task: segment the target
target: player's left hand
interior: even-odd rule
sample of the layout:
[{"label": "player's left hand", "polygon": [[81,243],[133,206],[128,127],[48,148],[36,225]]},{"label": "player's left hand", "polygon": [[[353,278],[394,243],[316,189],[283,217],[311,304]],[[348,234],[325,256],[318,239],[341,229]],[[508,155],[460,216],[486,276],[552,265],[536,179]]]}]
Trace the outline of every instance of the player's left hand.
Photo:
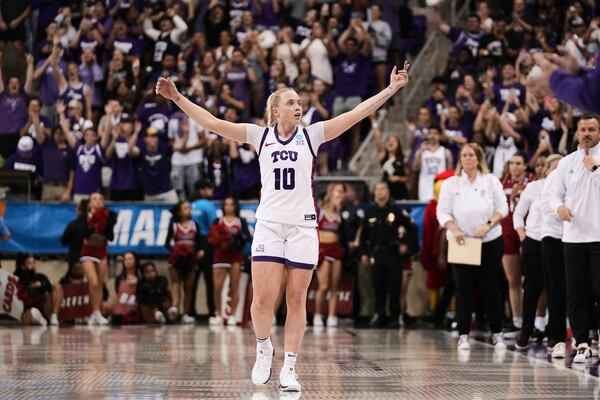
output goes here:
[{"label": "player's left hand", "polygon": [[398,71],[397,67],[394,66],[390,76],[390,85],[389,85],[392,90],[396,91],[400,89],[405,86],[408,82],[408,71],[410,64],[405,60],[403,69]]}]

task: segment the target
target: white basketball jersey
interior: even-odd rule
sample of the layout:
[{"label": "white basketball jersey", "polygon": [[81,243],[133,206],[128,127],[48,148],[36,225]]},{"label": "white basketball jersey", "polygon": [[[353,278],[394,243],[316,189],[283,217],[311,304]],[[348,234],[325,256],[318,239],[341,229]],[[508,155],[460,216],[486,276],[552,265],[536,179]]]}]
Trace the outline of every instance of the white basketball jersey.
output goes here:
[{"label": "white basketball jersey", "polygon": [[262,185],[260,201],[256,214],[256,219],[285,224],[313,227],[317,227],[317,211],[314,197],[313,182],[317,150],[324,141],[324,123],[320,122],[305,128],[299,125],[293,135],[285,140],[280,137],[275,127],[266,128],[251,124],[247,124],[247,142],[254,146],[258,154]]},{"label": "white basketball jersey", "polygon": [[431,201],[434,197],[434,192],[433,187],[435,176],[447,169],[446,160],[446,147],[440,146],[435,151],[425,150],[421,155],[421,161],[418,186],[418,197],[420,201]]}]

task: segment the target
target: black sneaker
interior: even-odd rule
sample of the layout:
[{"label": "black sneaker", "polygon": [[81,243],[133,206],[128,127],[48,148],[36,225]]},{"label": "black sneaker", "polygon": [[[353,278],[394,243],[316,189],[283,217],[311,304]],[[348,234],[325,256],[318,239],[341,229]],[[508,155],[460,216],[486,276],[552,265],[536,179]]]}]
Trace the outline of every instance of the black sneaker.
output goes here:
[{"label": "black sneaker", "polygon": [[400,328],[400,324],[398,318],[394,318],[393,320],[388,323],[386,327],[390,329],[398,329]]},{"label": "black sneaker", "polygon": [[524,332],[520,332],[517,339],[515,343],[515,348],[519,350],[525,350],[528,348],[529,342],[529,335],[525,334]]},{"label": "black sneaker", "polygon": [[369,327],[372,328],[381,328],[383,327],[385,322],[383,316],[382,318],[379,314],[375,314],[369,323]]},{"label": "black sneaker", "polygon": [[544,339],[547,336],[545,331],[542,331],[536,328],[535,327],[532,334],[532,338],[536,338],[534,339],[538,342],[536,343],[542,343]]},{"label": "black sneaker", "polygon": [[513,339],[515,338],[520,334],[521,330],[521,329],[513,325],[511,325],[503,330],[504,338],[507,339]]},{"label": "black sneaker", "polygon": [[405,312],[402,316],[404,327],[408,329],[412,328],[416,325],[417,321],[417,318],[410,315],[406,313]]}]

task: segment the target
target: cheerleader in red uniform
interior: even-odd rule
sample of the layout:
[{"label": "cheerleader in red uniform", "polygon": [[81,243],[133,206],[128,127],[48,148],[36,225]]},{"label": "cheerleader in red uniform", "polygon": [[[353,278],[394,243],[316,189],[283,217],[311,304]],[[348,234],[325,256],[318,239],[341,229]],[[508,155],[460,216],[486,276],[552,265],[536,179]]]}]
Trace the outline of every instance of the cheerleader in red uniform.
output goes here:
[{"label": "cheerleader in red uniform", "polygon": [[528,183],[536,179],[535,175],[527,172],[527,157],[525,153],[517,152],[510,159],[508,165],[508,173],[502,177],[501,181],[509,204],[509,213],[502,221],[502,231],[504,242],[504,255],[502,259],[504,269],[509,287],[509,297],[513,319],[513,326],[509,334],[516,334],[520,330],[522,323],[522,269],[520,251],[520,242],[519,237],[513,226],[513,213],[520,195]]},{"label": "cheerleader in red uniform", "polygon": [[104,325],[108,324],[108,320],[102,316],[101,310],[103,299],[103,291],[105,278],[108,267],[108,244],[114,237],[113,229],[117,219],[117,214],[113,211],[105,207],[103,195],[99,193],[93,193],[90,197],[88,208],[87,230],[81,250],[81,261],[84,272],[90,288],[90,301],[92,309],[92,314],[87,322],[91,325]]},{"label": "cheerleader in red uniform", "polygon": [[250,240],[250,236],[246,221],[239,214],[239,204],[232,196],[224,199],[222,208],[223,216],[215,221],[209,230],[208,241],[214,247],[213,266],[213,274],[214,296],[216,315],[209,319],[210,325],[223,325],[223,314],[222,294],[225,278],[229,274],[230,282],[229,290],[231,298],[231,311],[227,319],[227,325],[236,327],[237,321],[234,315],[239,299],[239,281],[241,273],[241,266],[243,259],[243,247]]},{"label": "cheerleader in red uniform", "polygon": [[317,276],[319,285],[316,293],[315,310],[315,314],[313,318],[313,326],[318,327],[324,326],[323,318],[321,313],[326,299],[327,292],[331,289],[331,295],[328,302],[328,308],[327,327],[337,327],[338,323],[338,319],[336,315],[336,311],[338,296],[338,287],[342,272],[342,265],[341,261],[342,255],[341,237],[342,229],[342,219],[340,215],[340,211],[345,194],[345,188],[343,184],[333,184],[329,186],[319,213],[318,225],[319,231],[319,266],[317,270]]},{"label": "cheerleader in red uniform", "polygon": [[185,324],[192,324],[196,320],[188,313],[190,312],[193,286],[198,260],[203,257],[202,240],[199,229],[192,217],[190,204],[187,202],[179,202],[172,210],[172,220],[170,224],[165,243],[165,247],[169,250],[171,254],[169,258],[169,268],[171,283],[172,306],[167,311],[168,319],[172,321],[176,319],[178,315],[178,309],[181,297],[181,286],[183,283],[183,292],[184,296],[183,307],[184,314],[181,321]]}]

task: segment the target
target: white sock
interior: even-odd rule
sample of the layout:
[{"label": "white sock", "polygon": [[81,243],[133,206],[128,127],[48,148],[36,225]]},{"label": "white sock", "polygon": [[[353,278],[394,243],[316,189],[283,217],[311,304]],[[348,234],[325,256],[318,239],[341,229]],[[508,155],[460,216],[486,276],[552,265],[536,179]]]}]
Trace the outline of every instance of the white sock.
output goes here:
[{"label": "white sock", "polygon": [[535,328],[539,330],[540,331],[545,331],[546,326],[546,322],[545,317],[542,317],[536,316],[534,324]]},{"label": "white sock", "polygon": [[286,369],[295,368],[296,358],[297,360],[297,354],[293,352],[285,352],[284,360],[284,364],[283,368]]},{"label": "white sock", "polygon": [[520,329],[522,328],[522,317],[513,317],[513,322],[514,326]]},{"label": "white sock", "polygon": [[273,345],[272,345],[270,337],[265,338],[267,339],[256,339],[257,347],[257,352],[260,351],[267,352],[265,353],[271,354],[273,349]]}]

